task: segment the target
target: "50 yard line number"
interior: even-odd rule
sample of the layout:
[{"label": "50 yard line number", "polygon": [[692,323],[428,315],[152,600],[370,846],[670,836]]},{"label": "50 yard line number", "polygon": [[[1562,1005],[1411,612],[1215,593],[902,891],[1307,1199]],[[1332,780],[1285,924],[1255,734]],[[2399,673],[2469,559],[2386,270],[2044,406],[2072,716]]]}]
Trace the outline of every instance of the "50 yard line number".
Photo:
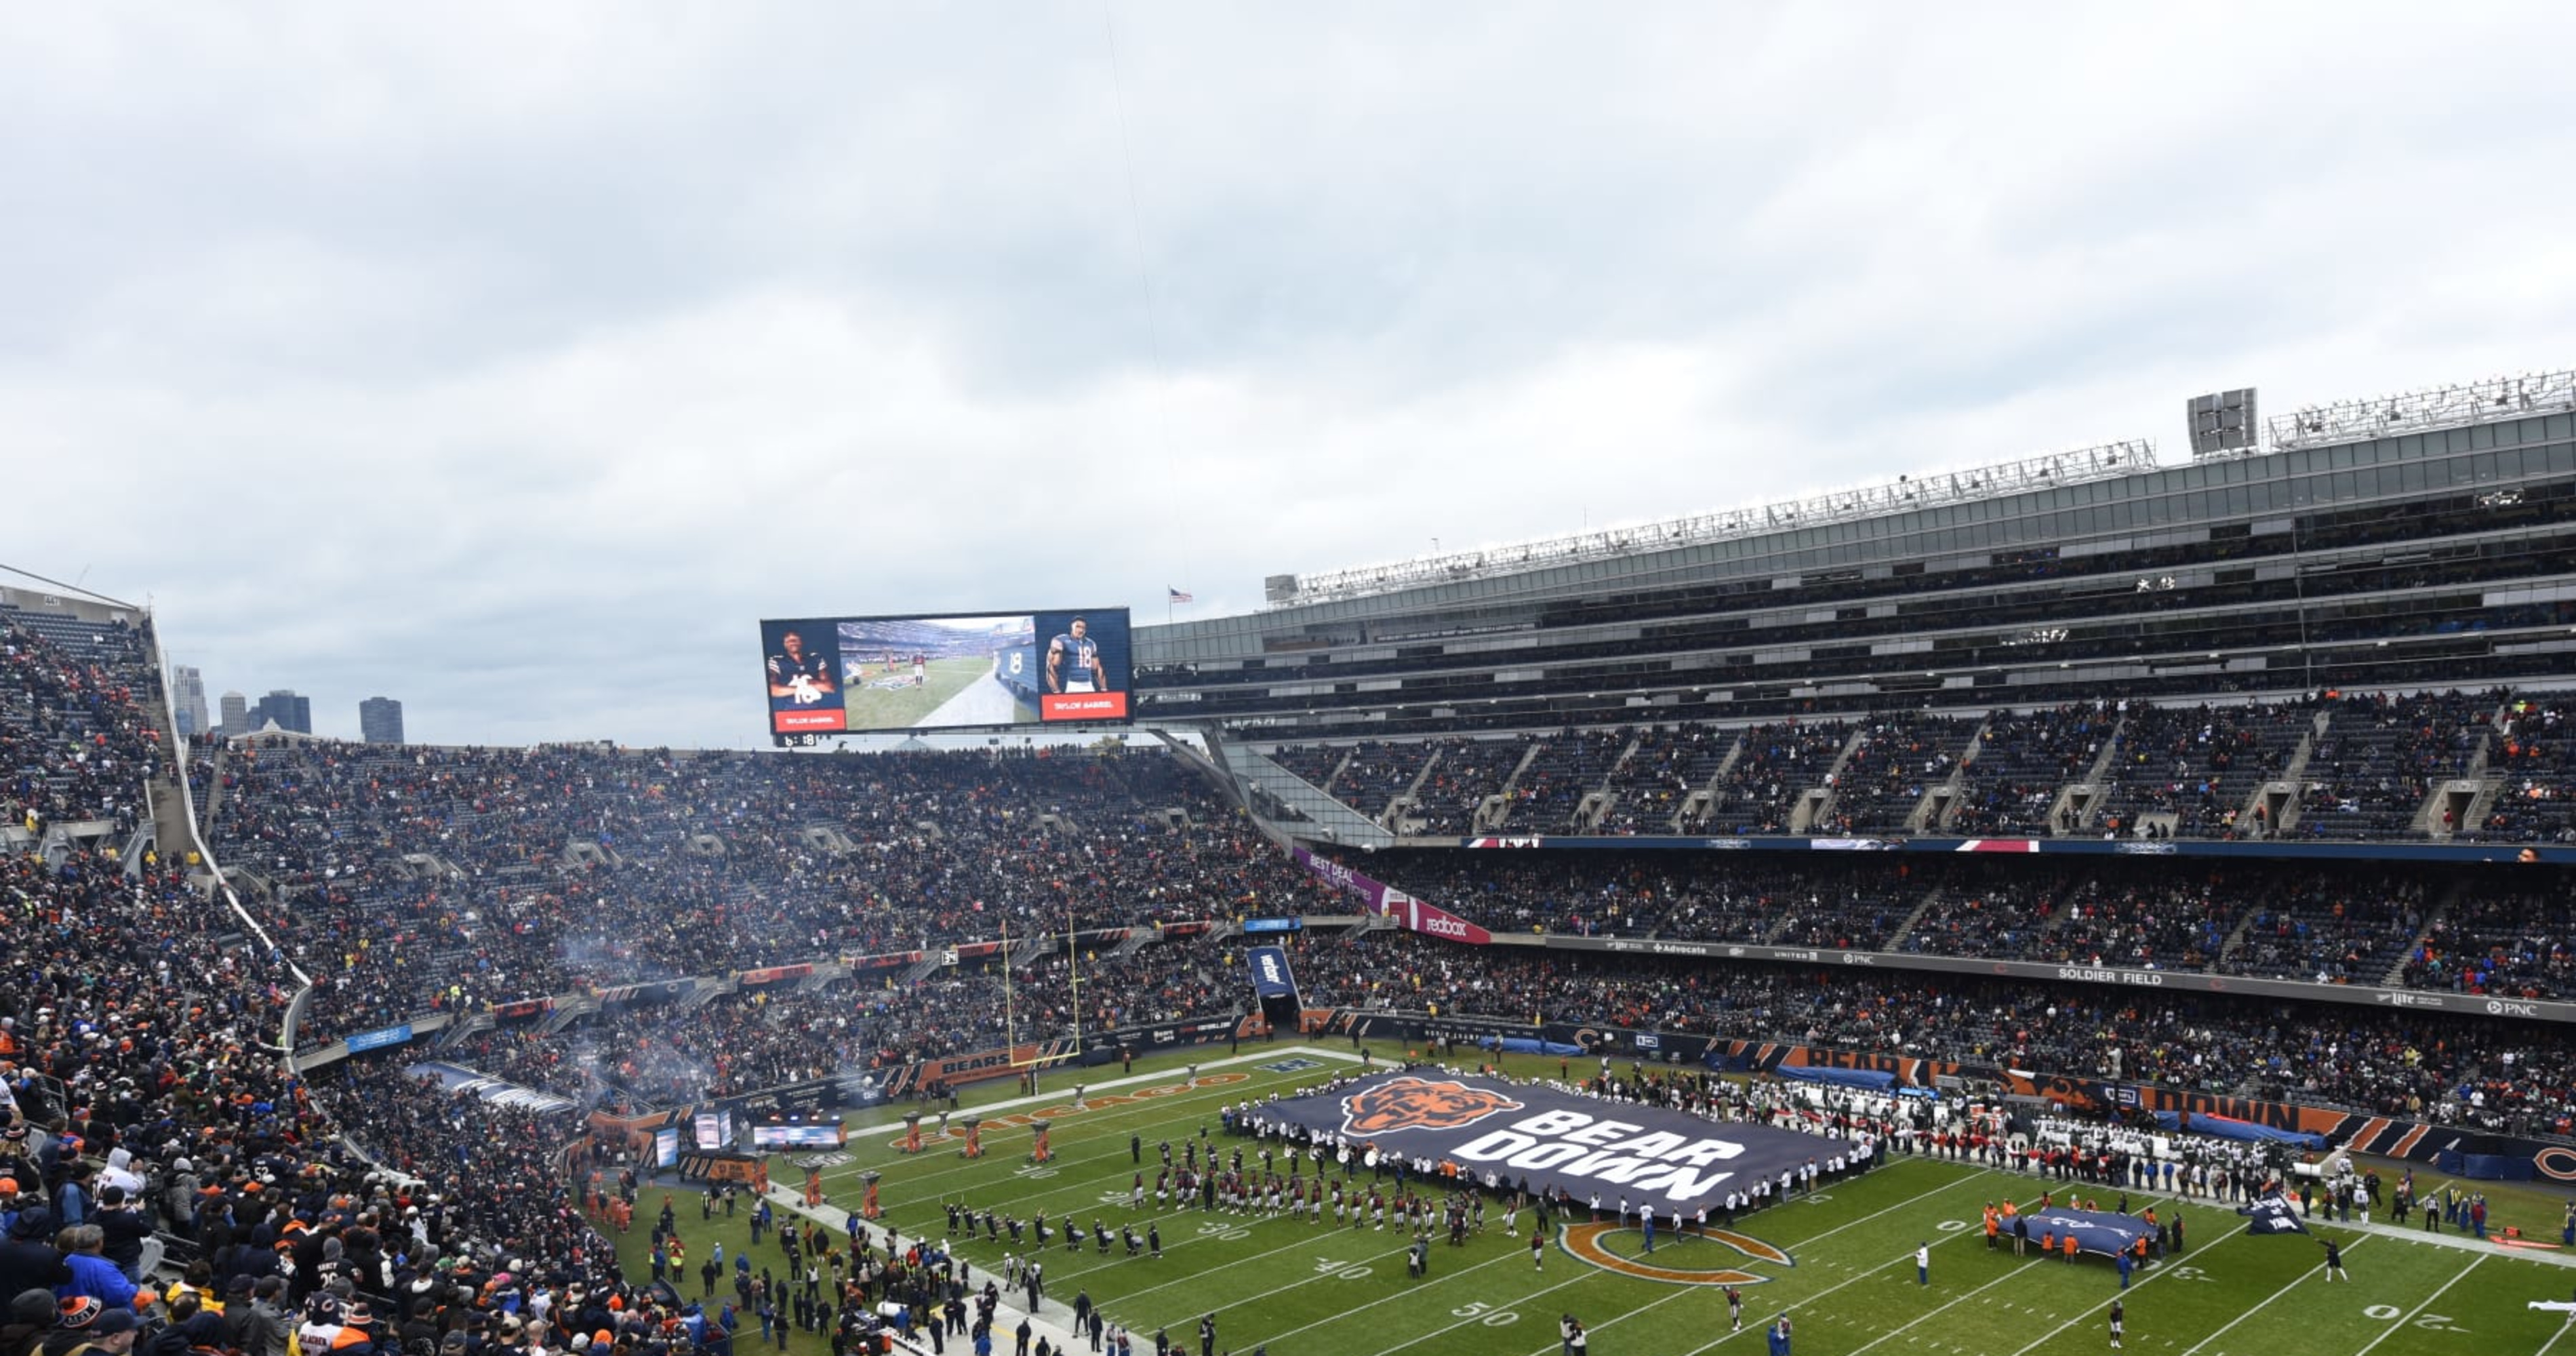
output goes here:
[{"label": "50 yard line number", "polygon": [[1520,1315],[1514,1310],[1497,1308],[1485,1302],[1475,1301],[1453,1308],[1450,1312],[1454,1318],[1478,1320],[1482,1326],[1492,1328],[1507,1327],[1519,1321]]}]

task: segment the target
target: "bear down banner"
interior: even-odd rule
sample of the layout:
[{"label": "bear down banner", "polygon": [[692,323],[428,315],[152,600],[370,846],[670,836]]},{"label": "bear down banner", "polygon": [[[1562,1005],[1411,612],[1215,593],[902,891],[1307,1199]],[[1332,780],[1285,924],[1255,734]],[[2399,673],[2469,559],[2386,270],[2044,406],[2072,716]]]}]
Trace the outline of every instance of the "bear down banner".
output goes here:
[{"label": "bear down banner", "polygon": [[1264,1109],[1265,1116],[1404,1158],[1450,1164],[1464,1175],[1529,1186],[1544,1193],[1562,1189],[1578,1200],[1625,1198],[1671,1216],[1704,1209],[1715,1216],[1730,1193],[1749,1193],[1755,1181],[1852,1153],[1849,1141],[1792,1130],[1712,1121],[1674,1111],[1607,1102],[1498,1079],[1412,1071],[1377,1075],[1337,1091],[1285,1100]]}]

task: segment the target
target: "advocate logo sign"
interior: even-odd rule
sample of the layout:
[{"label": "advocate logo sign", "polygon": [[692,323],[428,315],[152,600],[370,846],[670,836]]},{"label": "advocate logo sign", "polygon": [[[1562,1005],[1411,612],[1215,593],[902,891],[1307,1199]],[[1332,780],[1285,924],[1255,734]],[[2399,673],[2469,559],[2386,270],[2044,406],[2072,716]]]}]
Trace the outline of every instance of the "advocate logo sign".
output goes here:
[{"label": "advocate logo sign", "polygon": [[1850,1153],[1849,1142],[1795,1130],[1709,1121],[1675,1111],[1606,1103],[1569,1093],[1492,1078],[1399,1072],[1369,1077],[1351,1089],[1285,1100],[1271,1110],[1275,1118],[1357,1141],[1376,1141],[1388,1153],[1452,1164],[1474,1179],[1547,1193],[1563,1190],[1584,1201],[1596,1194],[1653,1203],[1660,1214],[1687,1215],[1702,1207],[1716,1215],[1727,1194],[1797,1167]]}]

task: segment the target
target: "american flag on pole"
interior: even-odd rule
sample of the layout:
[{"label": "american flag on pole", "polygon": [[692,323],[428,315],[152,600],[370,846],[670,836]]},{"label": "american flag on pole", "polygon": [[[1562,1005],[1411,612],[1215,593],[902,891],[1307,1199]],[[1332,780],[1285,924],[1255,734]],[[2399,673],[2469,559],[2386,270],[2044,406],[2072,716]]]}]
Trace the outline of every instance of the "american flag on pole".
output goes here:
[{"label": "american flag on pole", "polygon": [[1195,600],[1193,594],[1167,586],[1168,602],[1174,604],[1189,603]]}]

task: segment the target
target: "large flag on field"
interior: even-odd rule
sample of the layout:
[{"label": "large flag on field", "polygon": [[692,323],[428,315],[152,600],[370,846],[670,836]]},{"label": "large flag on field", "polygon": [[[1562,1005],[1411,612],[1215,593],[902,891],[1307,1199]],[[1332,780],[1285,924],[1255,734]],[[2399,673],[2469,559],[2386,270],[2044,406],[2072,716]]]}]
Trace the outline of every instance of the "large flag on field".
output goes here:
[{"label": "large flag on field", "polygon": [[2307,1234],[2291,1202],[2278,1194],[2263,1197],[2239,1209],[2238,1213],[2249,1218],[2248,1232],[2252,1234]]},{"label": "large flag on field", "polygon": [[1263,1108],[1263,1115],[1410,1160],[1448,1164],[1477,1182],[1487,1177],[1546,1193],[1562,1187],[1578,1199],[1623,1197],[1652,1204],[1669,1219],[1704,1207],[1715,1215],[1728,1193],[1749,1193],[1755,1182],[1851,1153],[1848,1140],[1752,1124],[1714,1121],[1648,1106],[1600,1101],[1533,1085],[1424,1069],[1368,1076],[1339,1090],[1290,1099]]},{"label": "large flag on field", "polygon": [[2036,1241],[2053,1234],[2060,1244],[2071,1234],[2076,1238],[2079,1251],[2113,1257],[2124,1251],[2133,1252],[2137,1238],[2155,1239],[2161,1230],[2140,1217],[2112,1212],[2078,1210],[2060,1207],[2025,1214],[2031,1238]]}]

